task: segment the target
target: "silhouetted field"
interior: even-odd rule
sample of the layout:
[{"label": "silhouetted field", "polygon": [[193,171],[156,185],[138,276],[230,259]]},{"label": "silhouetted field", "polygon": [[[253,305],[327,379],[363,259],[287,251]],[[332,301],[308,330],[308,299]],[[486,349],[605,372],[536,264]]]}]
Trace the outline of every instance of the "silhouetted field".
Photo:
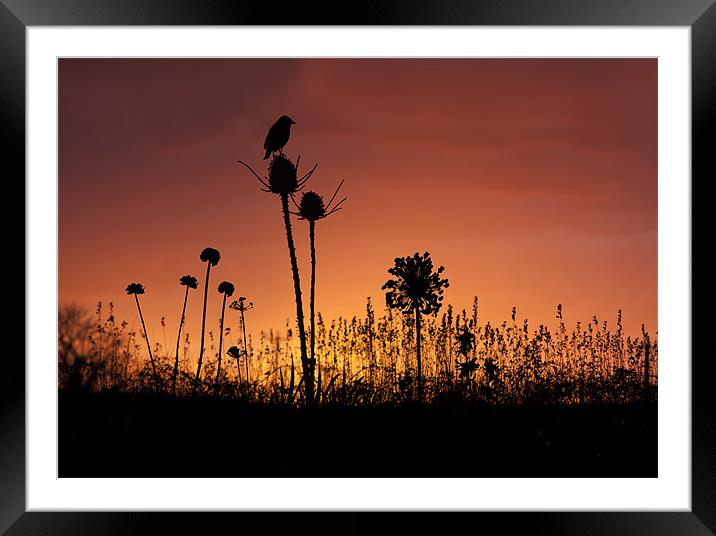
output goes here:
[{"label": "silhouetted field", "polygon": [[[497,324],[479,321],[476,296],[470,313],[442,307],[444,290],[450,286],[443,266],[435,265],[428,251],[394,258],[385,283],[385,313],[378,317],[369,298],[363,316],[326,321],[316,308],[317,224],[343,208],[338,196],[343,180],[330,199],[304,188],[318,166],[299,173],[300,156],[293,161],[283,153],[294,120],[284,115],[271,127],[264,143],[266,174],[239,160],[266,192],[277,196],[286,239],[296,315],[287,321],[284,332],[262,331],[257,339],[247,335],[246,319],[254,304],[243,295],[227,304],[237,287],[224,280],[215,289],[222,296],[217,345],[207,309],[210,275],[221,259],[220,251],[207,246],[198,257],[205,264],[200,342],[194,349],[184,325],[190,289],[199,289],[199,279],[189,274],[179,277],[183,301],[175,346],[169,347],[161,318],[163,345],[148,333],[139,296],[148,299],[144,285],[133,281],[124,290],[135,302],[142,331],[133,331],[127,322],[116,323],[111,302],[105,317],[100,303],[92,320],[82,308],[67,306],[59,310],[58,376],[59,380],[59,471],[61,477],[524,477],[656,477],[656,401],[658,385],[658,342],[642,327],[640,338],[624,334],[620,310],[613,327],[597,317],[568,331],[559,303],[554,326],[532,326],[513,309],[509,319]],[[308,223],[311,265],[307,310],[304,306],[292,217]]]},{"label": "silhouetted field", "polygon": [[59,477],[657,477],[657,402],[614,405],[529,405],[511,406],[440,400],[427,405],[412,404],[354,407],[333,405],[305,409],[278,404],[255,404],[236,399],[175,397],[150,394],[60,390],[59,395]]}]

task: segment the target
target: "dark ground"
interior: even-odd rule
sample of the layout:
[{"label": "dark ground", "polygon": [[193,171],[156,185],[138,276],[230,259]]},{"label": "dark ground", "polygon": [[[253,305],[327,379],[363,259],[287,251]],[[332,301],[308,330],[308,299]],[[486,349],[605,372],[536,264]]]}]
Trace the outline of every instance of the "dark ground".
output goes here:
[{"label": "dark ground", "polygon": [[[187,399],[116,393],[95,394],[59,392],[59,477],[657,477],[657,403],[614,406],[524,406],[514,407],[455,404],[377,408],[321,408],[309,413],[294,408],[251,405],[233,400]],[[310,467],[303,466],[306,460],[313,461]]]}]

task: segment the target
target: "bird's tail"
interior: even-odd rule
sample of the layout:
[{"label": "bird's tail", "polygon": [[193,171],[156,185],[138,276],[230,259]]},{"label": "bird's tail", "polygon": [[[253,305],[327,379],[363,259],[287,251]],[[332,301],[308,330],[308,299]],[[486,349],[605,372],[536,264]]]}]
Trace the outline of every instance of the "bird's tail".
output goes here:
[{"label": "bird's tail", "polygon": [[266,151],[265,155],[263,159],[264,160],[268,159],[271,153],[271,151],[270,149],[266,149]]}]

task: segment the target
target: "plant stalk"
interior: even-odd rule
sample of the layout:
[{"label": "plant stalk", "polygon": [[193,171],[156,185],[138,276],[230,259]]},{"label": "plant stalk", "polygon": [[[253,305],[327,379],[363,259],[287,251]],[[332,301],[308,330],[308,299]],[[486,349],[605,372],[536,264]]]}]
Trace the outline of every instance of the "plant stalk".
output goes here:
[{"label": "plant stalk", "polygon": [[179,329],[176,348],[175,360],[172,378],[172,394],[176,394],[176,381],[178,373],[179,353],[179,349],[181,337],[181,333],[183,325],[185,318],[185,314],[188,296],[189,286],[186,286],[185,296],[184,300]]},{"label": "plant stalk", "polygon": [[313,405],[313,372],[311,364],[308,359],[305,328],[299,275],[294,240],[293,238],[287,194],[281,194],[281,203],[292,271],[297,314],[297,320],[300,342],[301,358],[306,396],[306,403],[309,407]]},{"label": "plant stalk", "polygon": [[204,350],[205,329],[206,315],[206,310],[208,295],[208,286],[211,266],[211,262],[207,262],[207,269],[205,281],[204,300],[203,304],[202,323],[200,350],[197,369],[194,386],[194,393],[197,390],[200,378],[200,374]]}]

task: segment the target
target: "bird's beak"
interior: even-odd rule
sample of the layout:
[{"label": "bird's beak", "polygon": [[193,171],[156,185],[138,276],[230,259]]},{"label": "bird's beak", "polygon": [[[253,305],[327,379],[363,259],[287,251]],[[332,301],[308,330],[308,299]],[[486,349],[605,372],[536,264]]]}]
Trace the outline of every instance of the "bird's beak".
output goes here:
[{"label": "bird's beak", "polygon": [[296,122],[292,120],[291,119],[291,124],[296,124]]}]

